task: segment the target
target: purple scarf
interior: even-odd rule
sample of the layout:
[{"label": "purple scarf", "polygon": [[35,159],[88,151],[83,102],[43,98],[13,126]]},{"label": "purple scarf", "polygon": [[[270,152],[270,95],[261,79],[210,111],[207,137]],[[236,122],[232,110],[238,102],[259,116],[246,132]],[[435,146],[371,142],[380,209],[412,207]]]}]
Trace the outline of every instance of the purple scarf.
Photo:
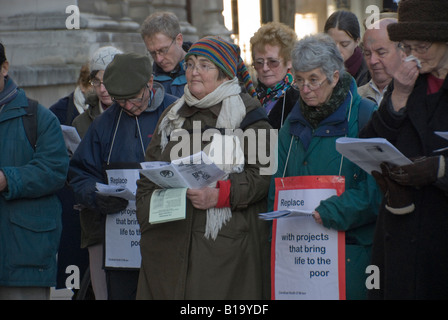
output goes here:
[{"label": "purple scarf", "polygon": [[361,50],[360,47],[356,47],[355,51],[354,52],[351,57],[347,60],[346,59],[345,65],[347,72],[351,74],[354,78],[362,64],[363,55]]}]

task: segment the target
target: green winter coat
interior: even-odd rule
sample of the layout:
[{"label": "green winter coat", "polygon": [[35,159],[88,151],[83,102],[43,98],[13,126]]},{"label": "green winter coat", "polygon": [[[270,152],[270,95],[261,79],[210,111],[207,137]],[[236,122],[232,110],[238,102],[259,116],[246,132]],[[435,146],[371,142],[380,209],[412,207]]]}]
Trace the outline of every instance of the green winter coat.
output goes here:
[{"label": "green winter coat", "polygon": [[[149,224],[149,205],[153,191],[159,187],[143,176],[137,183],[137,216],[141,229],[140,247],[142,258],[137,294],[137,299],[181,299],[194,300],[215,299],[219,300],[248,299],[260,299],[269,297],[269,224],[258,218],[258,213],[265,212],[267,204],[266,200],[271,175],[260,175],[260,163],[246,163],[243,173],[232,173],[228,176],[231,182],[230,199],[232,218],[223,226],[215,240],[205,238],[206,211],[194,208],[187,198],[186,219],[178,221],[156,224]],[[201,109],[183,106],[178,113],[186,118],[182,128],[188,130],[193,129],[193,122],[200,121],[202,128],[214,128],[221,109],[221,103],[208,109]],[[146,152],[146,161],[171,161],[170,154],[177,141],[170,141],[162,153],[160,145],[161,138],[157,128]],[[266,130],[269,135],[272,128],[266,120],[259,120],[248,126],[246,130]],[[248,112],[260,107],[259,103],[247,94],[240,94]],[[210,143],[206,141],[202,142],[202,149]],[[246,161],[248,144],[244,144]],[[256,143],[257,138],[249,142]],[[166,111],[160,118],[164,118]]]},{"label": "green winter coat", "polygon": [[53,113],[39,104],[37,110],[37,139],[35,151],[31,146],[25,133],[22,118],[26,113],[28,103],[24,90],[18,89],[19,93],[16,98],[4,106],[0,114],[0,168],[5,175],[8,183],[8,189],[0,193],[0,286],[43,286],[48,287],[56,285],[56,273],[57,263],[56,259],[62,228],[61,218],[62,210],[61,204],[55,193],[63,186],[67,176],[69,159],[58,119]]},{"label": "green winter coat", "polygon": [[[269,202],[268,209],[272,211],[275,194],[275,178],[282,177],[284,170],[285,177],[313,175],[338,175],[341,163],[341,155],[336,151],[335,144],[336,139],[343,136],[358,137],[358,110],[361,100],[353,79],[350,89],[351,94],[347,94],[346,99],[334,113],[322,121],[314,131],[303,116],[300,110],[299,102],[295,105],[287,121],[279,132],[278,153],[279,164],[277,172],[272,178],[269,194]],[[373,177],[345,158],[343,160],[341,175],[345,178],[345,191],[340,197],[334,196],[321,202],[316,211],[320,214],[324,227],[346,232],[346,287],[347,299],[365,299],[367,291],[365,286],[366,272],[366,267],[370,264],[371,248],[378,209],[382,196]],[[290,146],[291,150],[288,163],[285,171],[285,164]],[[350,118],[347,125],[349,114]]]}]

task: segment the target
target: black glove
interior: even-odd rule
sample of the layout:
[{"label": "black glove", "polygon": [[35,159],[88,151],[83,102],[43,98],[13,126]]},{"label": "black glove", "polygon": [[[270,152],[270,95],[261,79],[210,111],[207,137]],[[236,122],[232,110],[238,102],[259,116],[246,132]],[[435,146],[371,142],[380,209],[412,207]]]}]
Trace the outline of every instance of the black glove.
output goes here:
[{"label": "black glove", "polygon": [[386,203],[385,208],[390,212],[394,214],[401,215],[411,213],[415,208],[412,198],[412,192],[411,187],[403,186],[392,180],[389,175],[389,167],[384,162],[381,166],[382,174],[377,171],[373,171],[372,174],[384,195]]},{"label": "black glove", "polygon": [[108,214],[117,213],[125,209],[128,205],[128,200],[122,198],[111,196],[106,196],[98,194],[96,194],[95,201],[96,206],[99,211],[103,214],[107,215]]},{"label": "black glove", "polygon": [[412,164],[397,167],[393,167],[390,171],[390,178],[402,185],[409,186],[420,187],[428,185],[433,183],[445,175],[445,158],[442,156],[435,156],[431,157],[424,157],[416,159]]}]

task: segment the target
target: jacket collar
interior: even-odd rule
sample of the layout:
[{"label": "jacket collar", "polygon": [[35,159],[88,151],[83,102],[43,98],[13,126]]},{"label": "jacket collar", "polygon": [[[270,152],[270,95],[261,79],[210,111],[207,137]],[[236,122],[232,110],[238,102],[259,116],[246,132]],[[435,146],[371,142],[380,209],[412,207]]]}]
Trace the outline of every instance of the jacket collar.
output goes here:
[{"label": "jacket collar", "polygon": [[301,111],[300,104],[300,98],[296,103],[291,112],[289,120],[291,125],[290,128],[290,134],[299,138],[307,150],[313,136],[324,137],[342,136],[348,133],[348,129],[347,112],[353,102],[356,91],[356,82],[353,80],[350,86],[349,93],[344,101],[336,111],[322,121],[316,129],[314,130],[308,121],[304,117]]}]

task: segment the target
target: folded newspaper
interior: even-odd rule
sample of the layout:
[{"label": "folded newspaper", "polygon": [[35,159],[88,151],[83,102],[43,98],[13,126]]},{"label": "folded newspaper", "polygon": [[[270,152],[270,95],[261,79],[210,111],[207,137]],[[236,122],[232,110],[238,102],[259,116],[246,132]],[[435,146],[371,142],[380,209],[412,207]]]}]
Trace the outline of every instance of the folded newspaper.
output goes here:
[{"label": "folded newspaper", "polygon": [[341,137],[336,140],[336,150],[348,159],[370,174],[373,171],[381,172],[380,164],[384,162],[393,165],[400,166],[410,164],[413,162],[406,157],[388,141],[383,138],[366,138],[368,139]]},{"label": "folded newspaper", "polygon": [[142,169],[139,171],[150,180],[156,184],[163,188],[185,188],[198,189],[209,186],[221,179],[225,177],[226,173],[216,166],[203,151],[193,154],[193,155],[170,162],[162,162],[158,161],[141,163]]}]

